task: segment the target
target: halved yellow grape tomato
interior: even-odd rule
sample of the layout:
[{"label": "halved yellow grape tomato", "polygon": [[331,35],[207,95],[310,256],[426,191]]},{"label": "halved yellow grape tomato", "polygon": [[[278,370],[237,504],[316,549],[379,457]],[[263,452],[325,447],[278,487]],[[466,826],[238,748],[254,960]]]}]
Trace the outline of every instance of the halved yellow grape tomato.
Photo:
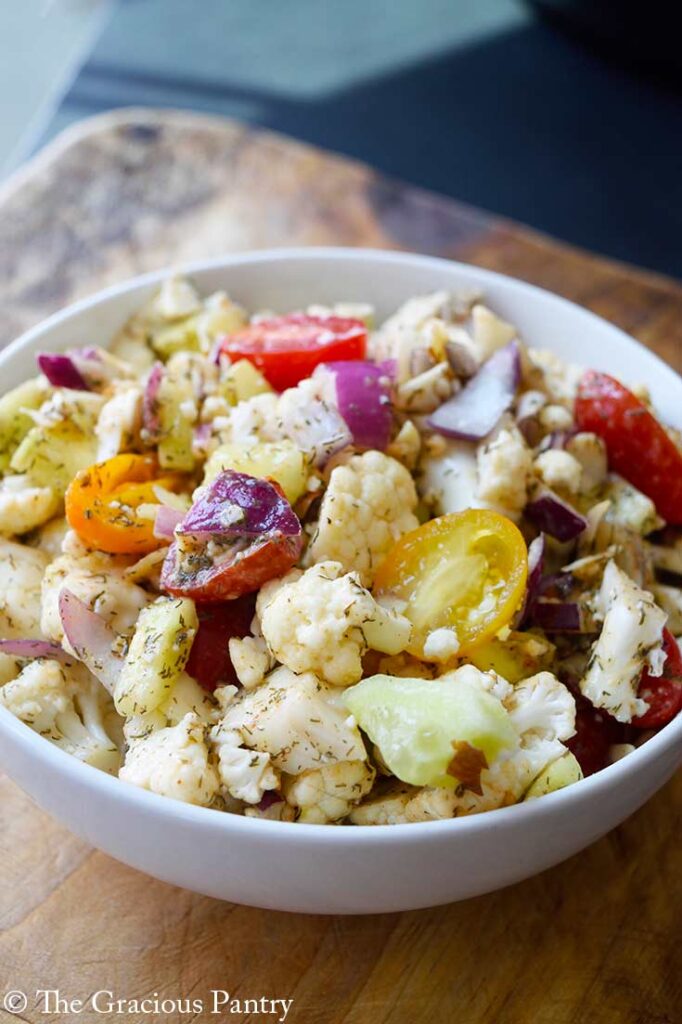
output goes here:
[{"label": "halved yellow grape tomato", "polygon": [[449,627],[455,630],[459,644],[459,653],[465,654],[509,624],[524,599],[527,574],[527,547],[521,532],[511,520],[493,511],[472,509],[435,518],[401,538],[389,553],[376,574],[374,588],[376,595],[393,597],[406,604],[402,612],[414,626],[409,652],[419,657],[424,657],[424,643],[429,633],[441,627]]}]

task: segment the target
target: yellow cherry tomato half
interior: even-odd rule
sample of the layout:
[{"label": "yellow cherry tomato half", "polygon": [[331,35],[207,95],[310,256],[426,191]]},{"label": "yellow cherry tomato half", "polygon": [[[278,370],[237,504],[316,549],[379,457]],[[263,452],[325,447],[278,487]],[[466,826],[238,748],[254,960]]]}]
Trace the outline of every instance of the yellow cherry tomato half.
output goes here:
[{"label": "yellow cherry tomato half", "polygon": [[160,504],[155,488],[160,487],[170,491],[182,490],[188,479],[180,474],[163,474],[154,455],[120,454],[78,473],[71,483],[65,495],[65,510],[68,523],[87,544],[96,549],[110,553],[144,554],[154,550],[166,542],[153,536],[153,518],[145,517],[138,513],[141,507]]},{"label": "yellow cherry tomato half", "polygon": [[435,518],[402,537],[389,553],[376,574],[374,588],[376,596],[390,596],[404,603],[403,613],[414,626],[409,651],[418,657],[424,657],[424,643],[429,633],[441,627],[453,628],[459,641],[459,653],[465,654],[509,624],[524,599],[527,575],[527,548],[522,534],[512,521],[494,511],[472,509]]}]

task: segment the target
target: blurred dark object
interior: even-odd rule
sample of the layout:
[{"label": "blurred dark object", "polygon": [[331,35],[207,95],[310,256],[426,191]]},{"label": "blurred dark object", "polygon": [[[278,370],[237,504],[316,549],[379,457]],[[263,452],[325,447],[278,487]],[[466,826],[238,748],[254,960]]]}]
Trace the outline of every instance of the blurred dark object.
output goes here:
[{"label": "blurred dark object", "polygon": [[591,44],[604,55],[663,77],[682,81],[682,59],[674,11],[679,6],[668,0],[650,0],[644,3],[631,0],[616,2],[612,0],[530,0],[533,7],[555,25]]}]

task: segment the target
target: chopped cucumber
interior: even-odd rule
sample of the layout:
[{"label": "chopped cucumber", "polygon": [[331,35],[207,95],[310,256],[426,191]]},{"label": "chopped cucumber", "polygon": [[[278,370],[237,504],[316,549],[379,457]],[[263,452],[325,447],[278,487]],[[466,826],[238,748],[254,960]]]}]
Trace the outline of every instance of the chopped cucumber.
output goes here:
[{"label": "chopped cucumber", "polygon": [[204,484],[211,483],[224,469],[231,469],[259,478],[270,478],[276,481],[282,488],[288,501],[293,504],[305,493],[309,474],[305,454],[291,442],[285,440],[277,443],[256,443],[250,444],[230,443],[221,446],[214,451],[207,462],[205,468]]},{"label": "chopped cucumber", "polygon": [[517,736],[510,718],[500,701],[471,683],[454,679],[429,680],[375,675],[348,689],[344,701],[359,725],[377,746],[386,765],[396,777],[411,784],[455,788],[460,781],[454,774],[454,756],[460,743],[467,744],[483,754],[489,766],[504,749],[513,748],[517,743]]},{"label": "chopped cucumber", "polygon": [[222,377],[220,385],[220,392],[231,405],[236,405],[240,402],[273,390],[265,378],[253,364],[244,358],[230,365]]},{"label": "chopped cucumber", "polygon": [[13,471],[27,475],[30,484],[41,487],[49,487],[63,495],[76,474],[97,461],[97,439],[95,435],[82,432],[75,423],[59,422],[49,426],[33,426],[26,435],[14,453],[10,463]]},{"label": "chopped cucumber", "polygon": [[188,660],[193,640],[198,628],[198,619],[194,603],[189,599],[161,598],[142,609],[114,692],[114,701],[118,712],[124,716],[141,715],[155,710],[169,697]]},{"label": "chopped cucumber", "polygon": [[183,351],[197,352],[201,349],[197,331],[199,319],[198,315],[194,314],[179,321],[153,331],[150,336],[150,342],[153,349],[162,360],[167,360],[175,353]]},{"label": "chopped cucumber", "polygon": [[23,383],[0,398],[0,472],[5,472],[9,466],[12,455],[24,437],[33,426],[34,421],[26,410],[35,410],[41,406],[48,394],[48,387],[39,377]]},{"label": "chopped cucumber", "polygon": [[158,394],[158,403],[161,433],[161,439],[158,445],[158,457],[162,469],[181,471],[191,471],[196,463],[193,448],[194,426],[197,418],[196,397],[193,382],[189,374],[166,368],[161,381]]},{"label": "chopped cucumber", "polygon": [[583,778],[583,773],[577,760],[572,752],[568,751],[546,767],[530,786],[525,795],[525,800],[533,799],[543,796],[579,781]]}]

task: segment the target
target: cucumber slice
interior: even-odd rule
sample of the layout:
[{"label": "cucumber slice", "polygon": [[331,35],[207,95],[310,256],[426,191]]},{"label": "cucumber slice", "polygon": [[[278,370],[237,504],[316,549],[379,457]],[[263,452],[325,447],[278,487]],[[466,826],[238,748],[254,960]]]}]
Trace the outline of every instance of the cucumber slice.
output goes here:
[{"label": "cucumber slice", "polygon": [[500,701],[471,683],[453,678],[433,680],[374,675],[345,691],[345,702],[357,722],[377,746],[386,765],[396,777],[411,784],[455,788],[463,779],[457,777],[456,754],[460,744],[465,744],[482,753],[490,766],[503,750],[516,747],[518,739],[510,718]]},{"label": "cucumber slice", "polygon": [[293,504],[305,493],[309,471],[304,453],[291,442],[285,440],[278,443],[259,443],[247,444],[233,443],[222,445],[213,452],[205,466],[204,484],[211,483],[224,469],[231,469],[262,479],[271,478],[281,486],[288,501]]},{"label": "cucumber slice", "polygon": [[38,378],[24,382],[0,398],[0,472],[5,472],[9,466],[14,451],[34,424],[32,419],[26,410],[34,410],[40,407],[48,395],[48,389],[45,383]]},{"label": "cucumber slice", "polygon": [[568,751],[546,767],[530,786],[525,795],[525,800],[535,799],[573,784],[581,780],[584,776],[577,759]]}]

